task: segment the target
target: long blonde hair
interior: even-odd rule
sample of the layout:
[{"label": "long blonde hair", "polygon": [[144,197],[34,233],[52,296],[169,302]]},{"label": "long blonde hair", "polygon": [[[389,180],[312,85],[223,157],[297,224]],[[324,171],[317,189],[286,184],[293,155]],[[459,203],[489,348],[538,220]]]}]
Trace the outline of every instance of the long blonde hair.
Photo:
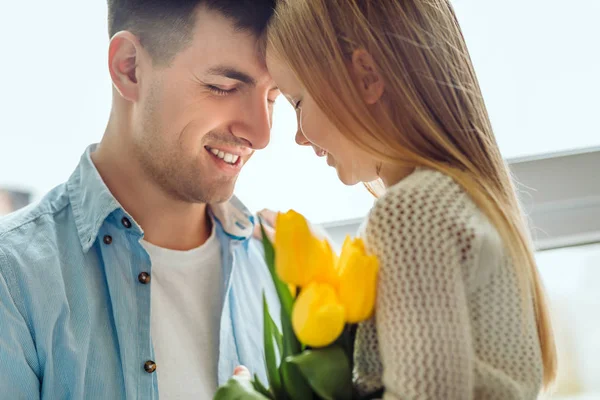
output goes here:
[{"label": "long blonde hair", "polygon": [[[276,11],[267,31],[267,47],[286,62],[321,109],[337,128],[358,145],[382,160],[404,166],[421,166],[435,169],[452,177],[461,185],[495,226],[508,248],[517,268],[523,292],[533,300],[544,371],[543,382],[547,388],[555,378],[557,366],[555,344],[544,293],[537,270],[530,238],[508,169],[500,154],[464,38],[449,0],[278,0]],[[372,56],[385,83],[385,91],[381,101],[374,107],[363,102],[347,68],[353,52],[362,47]],[[372,145],[374,139],[394,153],[384,154]]]}]

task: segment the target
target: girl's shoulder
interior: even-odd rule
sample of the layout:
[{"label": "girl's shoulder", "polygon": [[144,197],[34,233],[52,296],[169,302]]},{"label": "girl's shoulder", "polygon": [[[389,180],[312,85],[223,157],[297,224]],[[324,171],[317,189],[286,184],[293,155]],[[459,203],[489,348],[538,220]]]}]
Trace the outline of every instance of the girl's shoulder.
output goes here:
[{"label": "girl's shoulder", "polygon": [[392,250],[394,254],[415,252],[422,255],[445,249],[444,255],[450,258],[452,262],[460,264],[479,264],[482,252],[498,260],[504,259],[505,251],[499,233],[463,188],[452,177],[432,169],[418,168],[410,175],[388,189],[384,195],[379,198],[370,212],[365,232],[367,241],[374,250],[379,248],[380,254]]},{"label": "girl's shoulder", "polygon": [[424,168],[417,168],[414,172],[386,190],[384,194],[377,200],[370,214],[370,220],[383,218],[388,219],[390,215],[407,218],[414,217],[439,217],[443,215],[447,217],[442,219],[454,218],[474,212],[478,209],[463,188],[451,177],[438,171]]}]

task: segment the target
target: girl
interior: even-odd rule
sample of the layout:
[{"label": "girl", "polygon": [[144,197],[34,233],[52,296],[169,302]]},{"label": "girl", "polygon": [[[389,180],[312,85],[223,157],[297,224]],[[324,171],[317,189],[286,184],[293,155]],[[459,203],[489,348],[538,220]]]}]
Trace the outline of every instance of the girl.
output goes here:
[{"label": "girl", "polygon": [[362,394],[384,388],[384,399],[535,399],[542,386],[552,382],[557,367],[551,326],[526,227],[507,168],[499,153],[482,96],[457,19],[448,0],[280,0],[268,31],[267,66],[282,92],[297,110],[299,129],[295,140],[302,145],[311,145],[319,156],[324,156],[345,184],[379,180],[386,189],[371,211],[365,235],[368,246],[381,262],[375,317],[358,328],[355,356],[355,383]]}]

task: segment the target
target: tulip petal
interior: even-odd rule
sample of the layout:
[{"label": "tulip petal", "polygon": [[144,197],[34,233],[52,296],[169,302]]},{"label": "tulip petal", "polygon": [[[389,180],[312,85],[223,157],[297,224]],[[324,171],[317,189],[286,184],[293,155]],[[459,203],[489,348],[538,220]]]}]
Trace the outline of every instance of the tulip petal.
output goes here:
[{"label": "tulip petal", "polygon": [[292,314],[292,324],[295,332],[299,340],[306,345],[313,347],[324,347],[334,342],[341,334],[345,325],[345,314],[344,307],[340,304],[334,289],[329,284],[313,283],[302,290],[296,300]]},{"label": "tulip petal", "polygon": [[376,296],[377,276],[379,267],[377,258],[372,255],[367,255],[364,243],[360,238],[354,240],[347,237],[344,243],[338,266],[339,278],[340,282],[338,287],[338,291],[340,302],[344,305],[346,312],[346,321],[349,323],[357,323],[366,320],[373,314]]},{"label": "tulip petal", "polygon": [[311,282],[315,274],[318,264],[315,259],[315,252],[317,252],[318,240],[312,233],[305,218],[300,214],[292,210],[284,214],[278,214],[276,225],[275,240],[274,246],[276,255],[275,260],[276,271],[281,280],[289,284],[303,287]]}]

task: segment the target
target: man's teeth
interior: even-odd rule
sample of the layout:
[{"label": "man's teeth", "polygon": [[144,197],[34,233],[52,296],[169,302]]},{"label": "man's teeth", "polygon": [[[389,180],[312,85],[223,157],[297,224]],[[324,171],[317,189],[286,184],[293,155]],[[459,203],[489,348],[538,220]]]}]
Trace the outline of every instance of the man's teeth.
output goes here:
[{"label": "man's teeth", "polygon": [[239,157],[240,156],[224,152],[217,149],[210,149],[211,153],[218,157],[218,158],[223,159],[226,163],[230,164],[234,164],[238,161]]}]

